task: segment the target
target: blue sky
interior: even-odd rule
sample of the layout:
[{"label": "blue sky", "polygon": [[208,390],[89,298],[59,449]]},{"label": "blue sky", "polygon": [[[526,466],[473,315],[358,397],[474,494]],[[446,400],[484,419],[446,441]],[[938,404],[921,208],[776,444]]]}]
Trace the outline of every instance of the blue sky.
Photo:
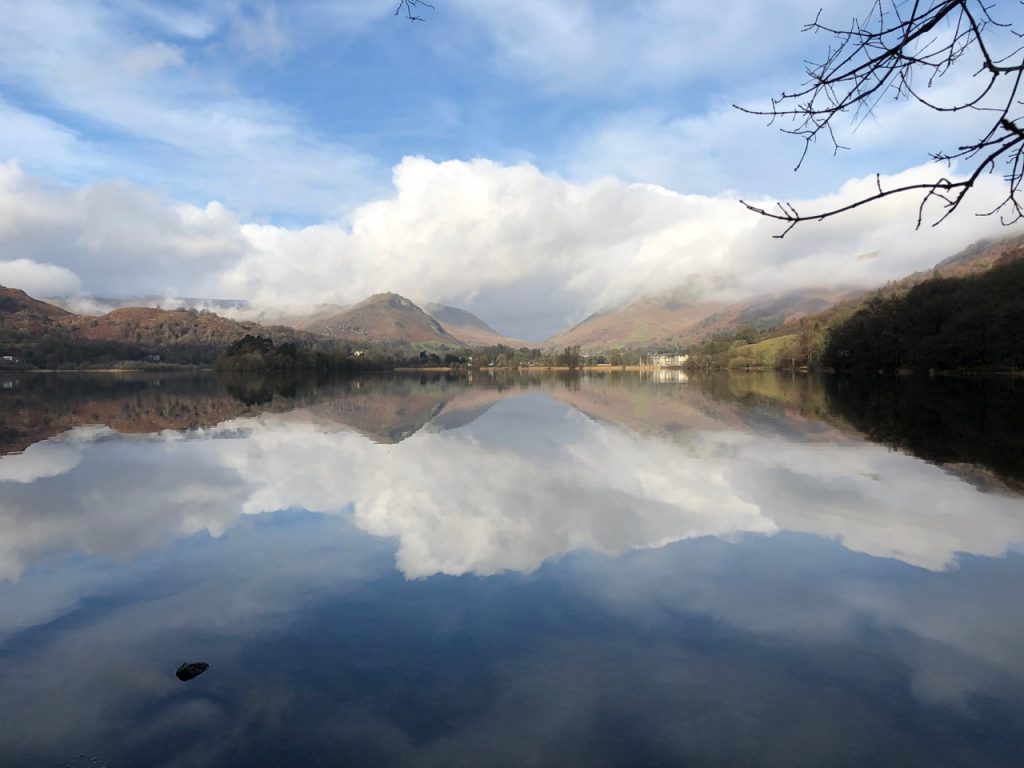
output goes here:
[{"label": "blue sky", "polygon": [[[875,174],[921,173],[928,151],[956,142],[964,121],[941,120],[903,104],[887,104],[849,138],[853,149],[836,157],[823,145],[795,175],[800,143],[731,108],[733,102],[756,105],[802,80],[802,61],[819,57],[829,41],[799,31],[819,7],[803,0],[706,4],[588,0],[439,0],[419,24],[395,17],[393,1],[301,0],[290,2],[114,0],[11,0],[0,20],[0,278],[43,293],[196,295],[250,299],[268,307],[354,301],[378,289],[467,306],[508,332],[539,338],[592,311],[688,281],[750,293],[760,267],[790,275],[769,288],[833,281],[868,284],[935,261],[992,226],[961,217],[940,236],[893,231],[900,204],[848,225],[769,245],[771,231],[740,208],[735,198],[812,200],[851,193],[844,185]],[[831,3],[826,13],[839,23],[866,10],[867,2]],[[850,258],[885,250],[896,236],[905,247],[882,261]],[[887,242],[866,240],[862,229],[880,230]],[[963,78],[944,87],[957,94]]]}]

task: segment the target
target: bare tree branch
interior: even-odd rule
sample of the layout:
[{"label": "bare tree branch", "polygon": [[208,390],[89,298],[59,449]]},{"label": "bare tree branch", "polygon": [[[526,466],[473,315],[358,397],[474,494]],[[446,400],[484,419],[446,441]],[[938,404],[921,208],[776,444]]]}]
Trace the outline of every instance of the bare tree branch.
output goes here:
[{"label": "bare tree branch", "polygon": [[410,21],[424,21],[425,19],[418,15],[417,11],[421,7],[425,7],[433,10],[435,6],[422,0],[399,0],[394,16],[398,16],[404,11],[406,18]]},{"label": "bare tree branch", "polygon": [[[1024,24],[1000,22],[992,15],[996,2],[983,0],[874,0],[867,15],[844,29],[824,24],[821,10],[804,31],[828,34],[833,40],[821,62],[806,64],[807,81],[798,89],[773,98],[767,109],[736,108],[748,113],[768,117],[770,125],[782,120],[781,131],[801,137],[804,143],[795,171],[803,164],[811,145],[824,136],[836,153],[844,148],[837,138],[837,121],[842,116],[852,117],[856,126],[874,114],[883,99],[914,101],[938,113],[954,113],[966,110],[991,113],[993,119],[985,133],[951,150],[935,150],[929,156],[950,166],[968,164],[967,177],[955,182],[943,177],[932,182],[885,188],[876,176],[876,192],[839,208],[803,214],[786,202],[772,211],[743,202],[748,209],[787,224],[780,238],[802,222],[829,218],[883,198],[914,191],[923,192],[917,225],[923,222],[927,203],[938,201],[942,208],[933,225],[940,223],[956,211],[980,177],[1002,168],[1008,191],[1005,199],[994,209],[980,215],[999,214],[1006,225],[1024,219],[1024,200],[1019,197],[1024,169],[1024,116],[1021,112],[1021,85],[1024,74],[1024,46],[1017,46],[1001,56],[996,50],[1009,37],[1024,38]],[[975,92],[950,105],[923,94],[953,72],[968,72],[979,83]],[[1020,9],[1021,2],[1003,1]]]}]

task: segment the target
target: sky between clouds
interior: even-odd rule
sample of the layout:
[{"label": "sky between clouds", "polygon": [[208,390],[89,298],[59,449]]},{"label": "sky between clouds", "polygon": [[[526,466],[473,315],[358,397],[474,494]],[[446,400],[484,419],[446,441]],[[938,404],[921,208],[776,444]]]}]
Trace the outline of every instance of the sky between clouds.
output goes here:
[{"label": "sky between clouds", "polygon": [[[730,107],[733,102],[756,105],[801,81],[801,62],[819,57],[828,41],[799,32],[819,6],[802,0],[705,4],[584,0],[440,0],[421,25],[395,18],[392,0],[293,1],[11,0],[0,16],[0,281],[39,295],[150,295],[248,299],[268,309],[357,301],[383,289],[471,309],[505,333],[539,340],[591,313],[648,293],[689,283],[714,296],[732,298],[808,285],[871,285],[930,265],[981,236],[999,233],[998,222],[972,215],[998,200],[1000,181],[990,178],[964,211],[939,230],[913,231],[917,200],[893,201],[828,224],[809,225],[779,242],[770,237],[777,229],[742,209],[735,199],[849,200],[874,182],[874,172],[931,179],[937,169],[921,166],[929,151],[957,143],[976,118],[940,118],[904,104],[885,105],[850,137],[851,150],[833,158],[829,147],[817,147],[800,173],[793,173],[799,142]],[[826,9],[837,24],[864,13],[869,3],[851,0]],[[972,86],[962,77],[942,86],[947,96]]]}]

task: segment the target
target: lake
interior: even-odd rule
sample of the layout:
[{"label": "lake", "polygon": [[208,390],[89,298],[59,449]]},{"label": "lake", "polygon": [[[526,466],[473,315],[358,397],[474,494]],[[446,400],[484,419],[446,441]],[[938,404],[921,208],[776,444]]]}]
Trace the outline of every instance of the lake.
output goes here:
[{"label": "lake", "polygon": [[[142,374],[0,375],[0,765],[7,766],[1021,766],[1024,762],[1024,379],[847,380],[768,374],[693,376],[666,370],[660,374],[388,376],[319,381]],[[174,677],[180,663],[206,661],[210,669],[186,683]]]}]

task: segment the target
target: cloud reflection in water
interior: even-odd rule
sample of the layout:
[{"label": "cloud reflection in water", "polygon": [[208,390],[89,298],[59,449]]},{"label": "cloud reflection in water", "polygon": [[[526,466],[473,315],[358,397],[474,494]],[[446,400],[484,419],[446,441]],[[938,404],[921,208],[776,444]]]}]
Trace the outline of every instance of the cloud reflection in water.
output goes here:
[{"label": "cloud reflection in water", "polygon": [[[328,401],[288,411],[232,419],[210,428],[115,438],[109,430],[81,426],[0,461],[0,577],[13,578],[43,554],[70,550],[116,557],[133,555],[179,536],[205,531],[217,537],[245,516],[295,508],[350,517],[361,530],[397,541],[396,565],[406,577],[532,571],[549,559],[582,549],[614,554],[707,535],[725,538],[786,530],[836,538],[853,550],[934,570],[951,567],[958,553],[995,556],[1024,541],[1022,501],[1008,493],[982,493],[942,468],[865,441],[829,425],[794,417],[748,425],[731,409],[684,388],[671,413],[673,432],[655,435],[613,423],[606,416],[591,419],[580,409],[601,408],[594,398],[608,392],[583,390],[463,390],[427,413],[444,415],[437,429],[420,430],[394,444],[372,442],[340,421],[338,404]],[[460,396],[475,421],[459,422]]]}]

